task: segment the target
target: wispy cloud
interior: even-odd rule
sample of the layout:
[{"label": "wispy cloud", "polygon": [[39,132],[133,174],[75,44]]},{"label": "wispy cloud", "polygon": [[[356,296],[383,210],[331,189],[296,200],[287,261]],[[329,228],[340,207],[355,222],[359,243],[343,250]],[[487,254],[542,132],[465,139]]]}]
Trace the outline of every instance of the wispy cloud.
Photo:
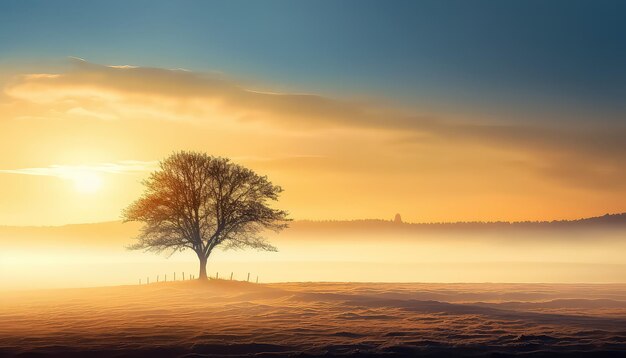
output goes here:
[{"label": "wispy cloud", "polygon": [[87,165],[52,165],[45,167],[17,168],[18,169],[0,169],[0,173],[7,174],[13,174],[56,177],[64,179],[74,179],[77,173],[104,173],[119,174],[141,172],[150,171],[157,168],[158,162],[154,161],[133,161],[129,160],[112,163],[102,163]]},{"label": "wispy cloud", "polygon": [[74,65],[71,70],[60,74],[40,74],[21,76],[5,88],[6,94],[12,98],[43,106],[53,106],[56,112],[97,120],[131,120],[135,118],[163,120],[185,120],[200,124],[223,125],[261,123],[270,128],[302,133],[336,128],[360,131],[377,130],[395,136],[397,143],[440,146],[457,146],[461,151],[463,146],[481,147],[493,152],[509,153],[515,159],[523,159],[532,169],[546,177],[577,185],[601,188],[626,185],[626,140],[626,127],[593,125],[583,127],[547,119],[540,124],[531,125],[520,122],[459,118],[443,114],[437,116],[406,112],[387,107],[342,100],[311,94],[280,93],[250,88],[221,74],[129,66],[107,66],[90,63],[81,59],[73,59]]}]

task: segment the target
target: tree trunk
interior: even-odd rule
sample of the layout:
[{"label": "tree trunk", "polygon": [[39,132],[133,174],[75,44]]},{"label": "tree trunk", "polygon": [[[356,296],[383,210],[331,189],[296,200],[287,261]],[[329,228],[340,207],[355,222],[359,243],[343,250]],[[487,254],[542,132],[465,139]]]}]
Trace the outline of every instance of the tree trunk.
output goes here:
[{"label": "tree trunk", "polygon": [[199,257],[200,263],[200,268],[199,273],[198,280],[205,281],[207,281],[208,280],[206,268],[207,262],[208,261],[206,257],[201,256]]}]

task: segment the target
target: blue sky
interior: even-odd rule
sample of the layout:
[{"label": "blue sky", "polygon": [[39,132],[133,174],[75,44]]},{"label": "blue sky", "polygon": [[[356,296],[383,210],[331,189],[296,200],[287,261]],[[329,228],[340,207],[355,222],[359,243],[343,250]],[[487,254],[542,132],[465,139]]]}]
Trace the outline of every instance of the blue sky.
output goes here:
[{"label": "blue sky", "polygon": [[228,75],[262,83],[276,89],[306,91],[345,96],[376,96],[414,106],[442,106],[450,108],[500,108],[531,113],[556,110],[564,113],[586,111],[594,115],[607,113],[621,122],[626,91],[626,2],[614,1],[256,1],[152,1],[3,1],[0,5],[0,65],[11,67],[60,63],[66,56],[77,56],[96,63],[123,64],[224,72]]},{"label": "blue sky", "polygon": [[[399,212],[410,221],[519,220],[574,218],[624,211],[626,160],[626,1],[505,1],[501,0],[373,1],[366,0],[324,1],[60,1],[0,0],[0,152],[11,154],[0,156],[0,223],[42,224],[115,220],[123,207],[141,192],[137,172],[112,175],[101,168],[126,168],[127,163],[154,163],[178,149],[196,150],[236,159],[274,179],[286,188],[285,205],[297,218],[383,218]],[[89,197],[81,191],[101,184]]]}]

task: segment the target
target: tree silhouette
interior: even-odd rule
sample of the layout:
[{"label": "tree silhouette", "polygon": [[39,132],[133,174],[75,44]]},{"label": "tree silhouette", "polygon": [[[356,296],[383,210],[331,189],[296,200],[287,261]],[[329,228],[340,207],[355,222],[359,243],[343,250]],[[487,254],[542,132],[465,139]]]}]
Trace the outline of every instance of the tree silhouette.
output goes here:
[{"label": "tree silhouette", "polygon": [[207,280],[206,267],[208,259],[214,249],[219,246],[225,249],[250,247],[263,250],[276,251],[260,234],[267,229],[279,231],[287,227],[287,212],[270,208],[268,202],[277,200],[282,188],[273,184],[264,176],[260,176],[251,170],[233,163],[229,159],[210,156],[203,153],[181,151],[173,154],[160,163],[160,169],[152,173],[144,183],[146,190],[141,197],[123,211],[124,222],[137,221],[145,223],[137,240],[130,248],[159,252],[168,251],[175,252],[190,249],[196,253],[200,262],[199,280]]}]

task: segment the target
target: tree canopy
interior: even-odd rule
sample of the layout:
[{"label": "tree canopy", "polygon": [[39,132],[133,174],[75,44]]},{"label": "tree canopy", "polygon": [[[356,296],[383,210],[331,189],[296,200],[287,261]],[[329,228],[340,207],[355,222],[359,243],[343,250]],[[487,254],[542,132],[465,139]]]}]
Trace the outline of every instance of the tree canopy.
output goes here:
[{"label": "tree canopy", "polygon": [[263,250],[276,251],[275,247],[268,243],[262,235],[265,230],[279,231],[287,227],[288,212],[269,207],[270,202],[277,201],[282,188],[271,183],[266,176],[260,176],[251,170],[232,162],[226,158],[210,156],[204,153],[181,151],[173,154],[161,162],[159,170],[154,172],[144,181],[145,191],[141,197],[124,210],[123,217],[125,221],[137,221],[145,223],[136,242],[130,248],[159,252],[168,251],[172,253],[188,249],[193,250],[200,260],[200,279],[206,279],[206,263],[213,250],[220,245],[224,249],[249,247]]}]

